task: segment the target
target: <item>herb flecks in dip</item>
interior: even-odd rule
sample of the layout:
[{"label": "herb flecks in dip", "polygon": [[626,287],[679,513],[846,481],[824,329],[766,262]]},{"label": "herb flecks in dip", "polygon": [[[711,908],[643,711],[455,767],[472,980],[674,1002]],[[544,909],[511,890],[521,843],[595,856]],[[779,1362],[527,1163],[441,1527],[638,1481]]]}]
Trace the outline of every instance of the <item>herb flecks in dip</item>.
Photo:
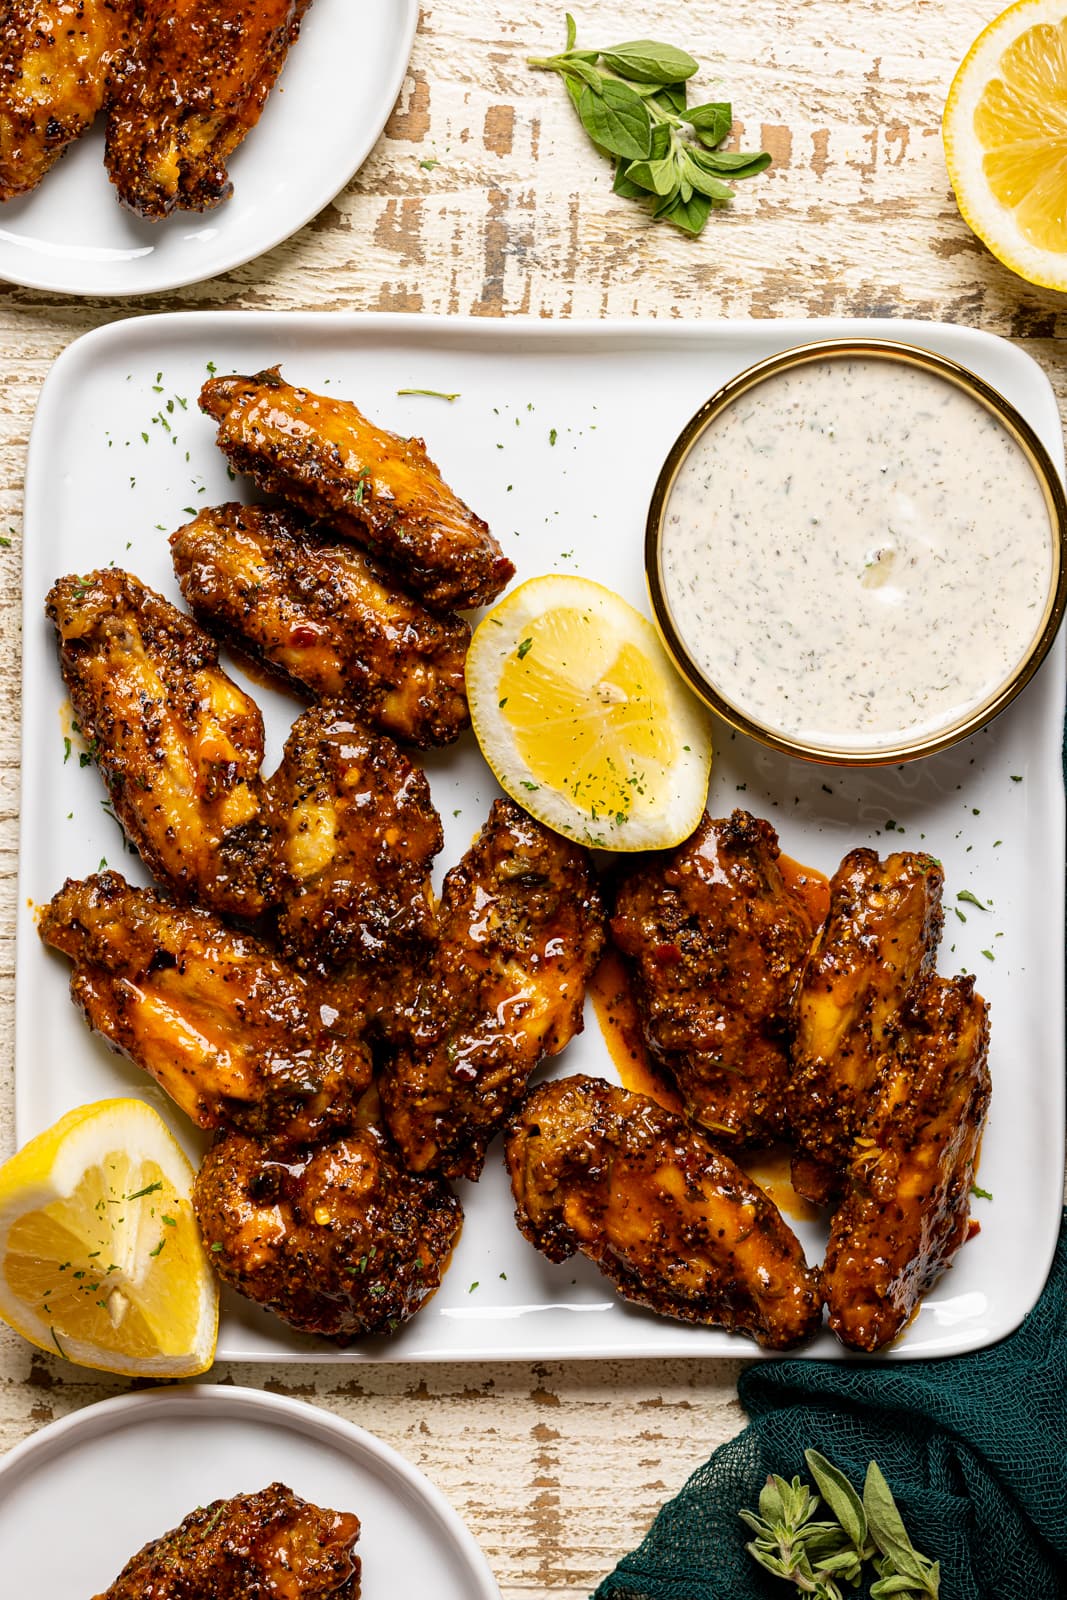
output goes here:
[{"label": "herb flecks in dip", "polygon": [[1014,671],[1043,625],[1052,572],[1052,532],[1042,485],[1018,443],[991,411],[945,378],[900,361],[866,357],[825,359],[776,373],[725,407],[698,438],[679,470],[665,510],[661,539],[661,584],[676,630],[702,675],[737,709],[781,736],[836,749],[875,751],[932,735],[980,708]]}]

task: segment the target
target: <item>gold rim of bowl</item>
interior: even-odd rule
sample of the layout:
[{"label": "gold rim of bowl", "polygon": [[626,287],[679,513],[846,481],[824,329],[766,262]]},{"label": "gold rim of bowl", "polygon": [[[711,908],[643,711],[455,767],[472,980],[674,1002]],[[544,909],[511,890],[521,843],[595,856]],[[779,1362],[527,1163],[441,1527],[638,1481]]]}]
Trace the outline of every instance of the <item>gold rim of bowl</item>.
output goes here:
[{"label": "gold rim of bowl", "polygon": [[[756,363],[726,383],[706,401],[683,428],[665,460],[654,489],[646,522],[645,569],[655,623],[675,666],[699,698],[731,726],[775,750],[810,761],[851,766],[885,766],[940,752],[978,730],[1003,711],[1032,679],[1048,653],[1067,608],[1067,498],[1058,472],[1033,428],[995,387],[954,361],[921,348],[897,341],[874,339],[829,339],[794,347]],[[840,748],[786,736],[754,718],[720,692],[695,664],[672,616],[662,580],[661,541],[663,518],[677,477],[696,441],[722,412],[742,395],[779,373],[806,364],[841,358],[882,359],[917,367],[941,377],[972,396],[999,420],[1023,451],[1043,491],[1048,513],[1053,566],[1042,623],[1024,657],[995,692],[958,720],[922,737],[902,737],[897,744],[873,749]]]}]

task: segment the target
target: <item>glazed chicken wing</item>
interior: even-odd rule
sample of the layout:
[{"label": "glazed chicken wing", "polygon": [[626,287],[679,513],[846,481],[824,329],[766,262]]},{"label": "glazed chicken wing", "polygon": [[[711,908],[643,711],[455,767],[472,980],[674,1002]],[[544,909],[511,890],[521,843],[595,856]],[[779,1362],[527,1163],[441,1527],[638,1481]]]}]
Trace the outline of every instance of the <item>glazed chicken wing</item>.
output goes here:
[{"label": "glazed chicken wing", "polygon": [[371,1081],[370,1057],[347,1017],[328,1004],[311,983],[284,966],[259,943],[199,909],[178,909],[154,891],[132,888],[117,873],[107,872],[82,881],[68,880],[39,916],[40,938],[73,960],[72,995],[92,1029],[158,1081],[174,1102],[202,1128],[239,1127],[258,1134],[286,1132],[291,1139],[307,1139],[352,1122],[358,1100]]},{"label": "glazed chicken wing", "polygon": [[793,1164],[793,1182],[799,1193],[816,1203],[824,1203],[841,1191],[849,1149],[865,1114],[867,1100],[885,1053],[895,1042],[903,1005],[916,983],[932,972],[941,931],[943,870],[932,856],[909,852],[892,853],[884,862],[870,849],[858,848],[847,854],[830,883],[830,911],[802,974],[795,1007],[794,1067],[786,1108],[798,1149]]},{"label": "glazed chicken wing", "polygon": [[391,995],[396,996],[401,967],[413,961],[421,965],[435,927],[429,869],[444,840],[426,778],[387,736],[370,733],[343,705],[326,704],[306,710],[293,724],[281,765],[268,786],[278,854],[279,932],[283,951],[302,965],[326,974],[356,964],[369,982],[376,972]]},{"label": "glazed chicken wing", "polygon": [[212,1261],[222,1280],[301,1331],[319,1334],[344,1345],[360,1335],[388,1333],[415,1314],[437,1289],[460,1231],[462,1216],[459,1201],[445,1183],[434,1177],[414,1177],[403,1170],[381,1132],[365,1126],[334,1142],[321,1143],[297,1156],[235,1133],[226,1136],[206,1155],[194,1184],[193,1202]]},{"label": "glazed chicken wing", "polygon": [[910,997],[898,1046],[887,1056],[850,1156],[846,1197],[833,1219],[823,1275],[832,1331],[850,1348],[873,1353],[899,1333],[968,1236],[970,1194],[991,1093],[987,1057],[989,1030],[986,1002],[975,993],[973,978],[939,979],[927,979]]},{"label": "glazed chicken wing", "polygon": [[401,740],[422,747],[452,742],[469,723],[463,667],[470,638],[469,626],[457,616],[433,617],[354,546],[337,542],[308,524],[297,513],[231,503],[206,510],[171,536],[172,557],[182,593],[197,618],[319,698],[345,699],[366,722]]},{"label": "glazed chicken wing", "polygon": [[488,1144],[514,1108],[540,1059],[558,1053],[581,1028],[585,986],[603,944],[603,913],[584,850],[542,826],[510,800],[497,800],[474,845],[446,877],[439,913],[439,944],[406,1026],[407,1034],[386,1066],[380,1082],[383,1109],[390,1129],[411,1171],[437,1170],[449,1176],[478,1177]]},{"label": "glazed chicken wing", "polygon": [[94,1600],[263,1600],[267,1595],[283,1600],[359,1600],[361,1563],[354,1549],[360,1533],[359,1519],[351,1513],[339,1513],[307,1503],[277,1481],[260,1492],[213,1502],[194,1511],[176,1528],[151,1541],[129,1561],[113,1584]]},{"label": "glazed chicken wing", "polygon": [[68,146],[86,133],[104,102],[110,62],[128,40],[135,13],[135,0],[8,0],[0,9],[0,201],[32,191]]},{"label": "glazed chicken wing", "polygon": [[116,66],[116,84],[109,101],[105,162],[122,202],[146,219],[164,218],[177,208],[204,211],[227,199],[233,190],[225,164],[258,120],[311,0],[144,0],[144,21]]},{"label": "glazed chicken wing", "polygon": [[149,867],[183,901],[195,901],[215,911],[252,917],[261,913],[272,897],[271,846],[258,770],[263,757],[263,724],[258,708],[219,667],[217,647],[197,624],[126,572],[107,568],[82,577],[63,577],[51,588],[46,608],[58,635],[61,666],[78,724],[102,772],[115,814]]},{"label": "glazed chicken wing", "polygon": [[578,1250],[593,1260],[625,1298],[668,1317],[747,1332],[765,1349],[789,1349],[814,1334],[822,1316],[817,1274],[808,1268],[800,1244],[768,1197],[697,1128],[649,1098],[584,1075],[543,1084],[527,1098],[508,1136],[506,1151],[520,1231],[552,1261],[564,1261]]},{"label": "glazed chicken wing", "polygon": [[635,998],[649,1055],[677,1084],[689,1113],[721,1140],[736,1144],[774,1141],[785,1133],[784,1097],[789,1074],[788,1027],[790,1004],[814,931],[805,903],[786,885],[778,864],[778,840],[771,825],[737,809],[727,821],[705,818],[690,839],[673,853],[651,858],[625,877],[619,887],[611,928],[616,944],[632,963]]},{"label": "glazed chicken wing", "polygon": [[250,476],[260,488],[287,501],[388,563],[431,609],[441,611],[490,603],[512,577],[514,569],[485,524],[447,486],[420,439],[406,439],[374,425],[350,402],[291,386],[275,367],[255,376],[212,377],[200,393],[200,407],[219,424],[218,444],[235,469]]}]

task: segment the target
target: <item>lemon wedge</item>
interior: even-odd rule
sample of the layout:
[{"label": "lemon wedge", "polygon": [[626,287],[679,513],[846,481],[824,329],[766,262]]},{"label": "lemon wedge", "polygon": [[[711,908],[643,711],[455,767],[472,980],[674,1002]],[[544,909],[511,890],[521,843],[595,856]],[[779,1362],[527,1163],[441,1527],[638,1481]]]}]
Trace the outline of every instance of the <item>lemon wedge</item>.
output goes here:
[{"label": "lemon wedge", "polygon": [[617,594],[585,578],[552,575],[530,579],[503,599],[478,625],[467,658],[467,687],[474,730],[485,758],[503,789],[541,822],[579,843],[621,851],[667,848],[686,838],[696,826],[705,806],[711,757],[710,719],[672,666],[652,625]]},{"label": "lemon wedge", "polygon": [[31,1141],[0,1169],[0,1317],[30,1342],[79,1364],[130,1376],[179,1378],[204,1372],[213,1362],[217,1332],[218,1284],[205,1255],[191,1203],[193,1169],[159,1115],[139,1100],[114,1098],[76,1109]]},{"label": "lemon wedge", "polygon": [[1067,290],[1067,0],[1020,0],[984,29],[961,64],[950,89],[942,122],[948,171],[962,215],[973,230],[1007,267],[1034,284]]}]

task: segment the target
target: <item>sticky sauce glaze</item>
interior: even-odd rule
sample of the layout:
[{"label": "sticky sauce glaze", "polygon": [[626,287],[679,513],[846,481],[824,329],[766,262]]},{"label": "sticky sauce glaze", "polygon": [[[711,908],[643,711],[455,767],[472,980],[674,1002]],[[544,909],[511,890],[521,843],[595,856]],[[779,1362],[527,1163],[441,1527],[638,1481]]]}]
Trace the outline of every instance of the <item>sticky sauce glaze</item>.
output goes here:
[{"label": "sticky sauce glaze", "polygon": [[1002,423],[973,397],[933,373],[882,358],[828,359],[776,374],[728,406],[696,441],[678,474],[665,511],[661,550],[662,587],[677,630],[702,674],[737,708],[782,735],[842,749],[879,750],[950,727],[991,697],[1021,662],[1043,624],[1053,565],[1052,531],[1043,489],[1027,458]]}]

